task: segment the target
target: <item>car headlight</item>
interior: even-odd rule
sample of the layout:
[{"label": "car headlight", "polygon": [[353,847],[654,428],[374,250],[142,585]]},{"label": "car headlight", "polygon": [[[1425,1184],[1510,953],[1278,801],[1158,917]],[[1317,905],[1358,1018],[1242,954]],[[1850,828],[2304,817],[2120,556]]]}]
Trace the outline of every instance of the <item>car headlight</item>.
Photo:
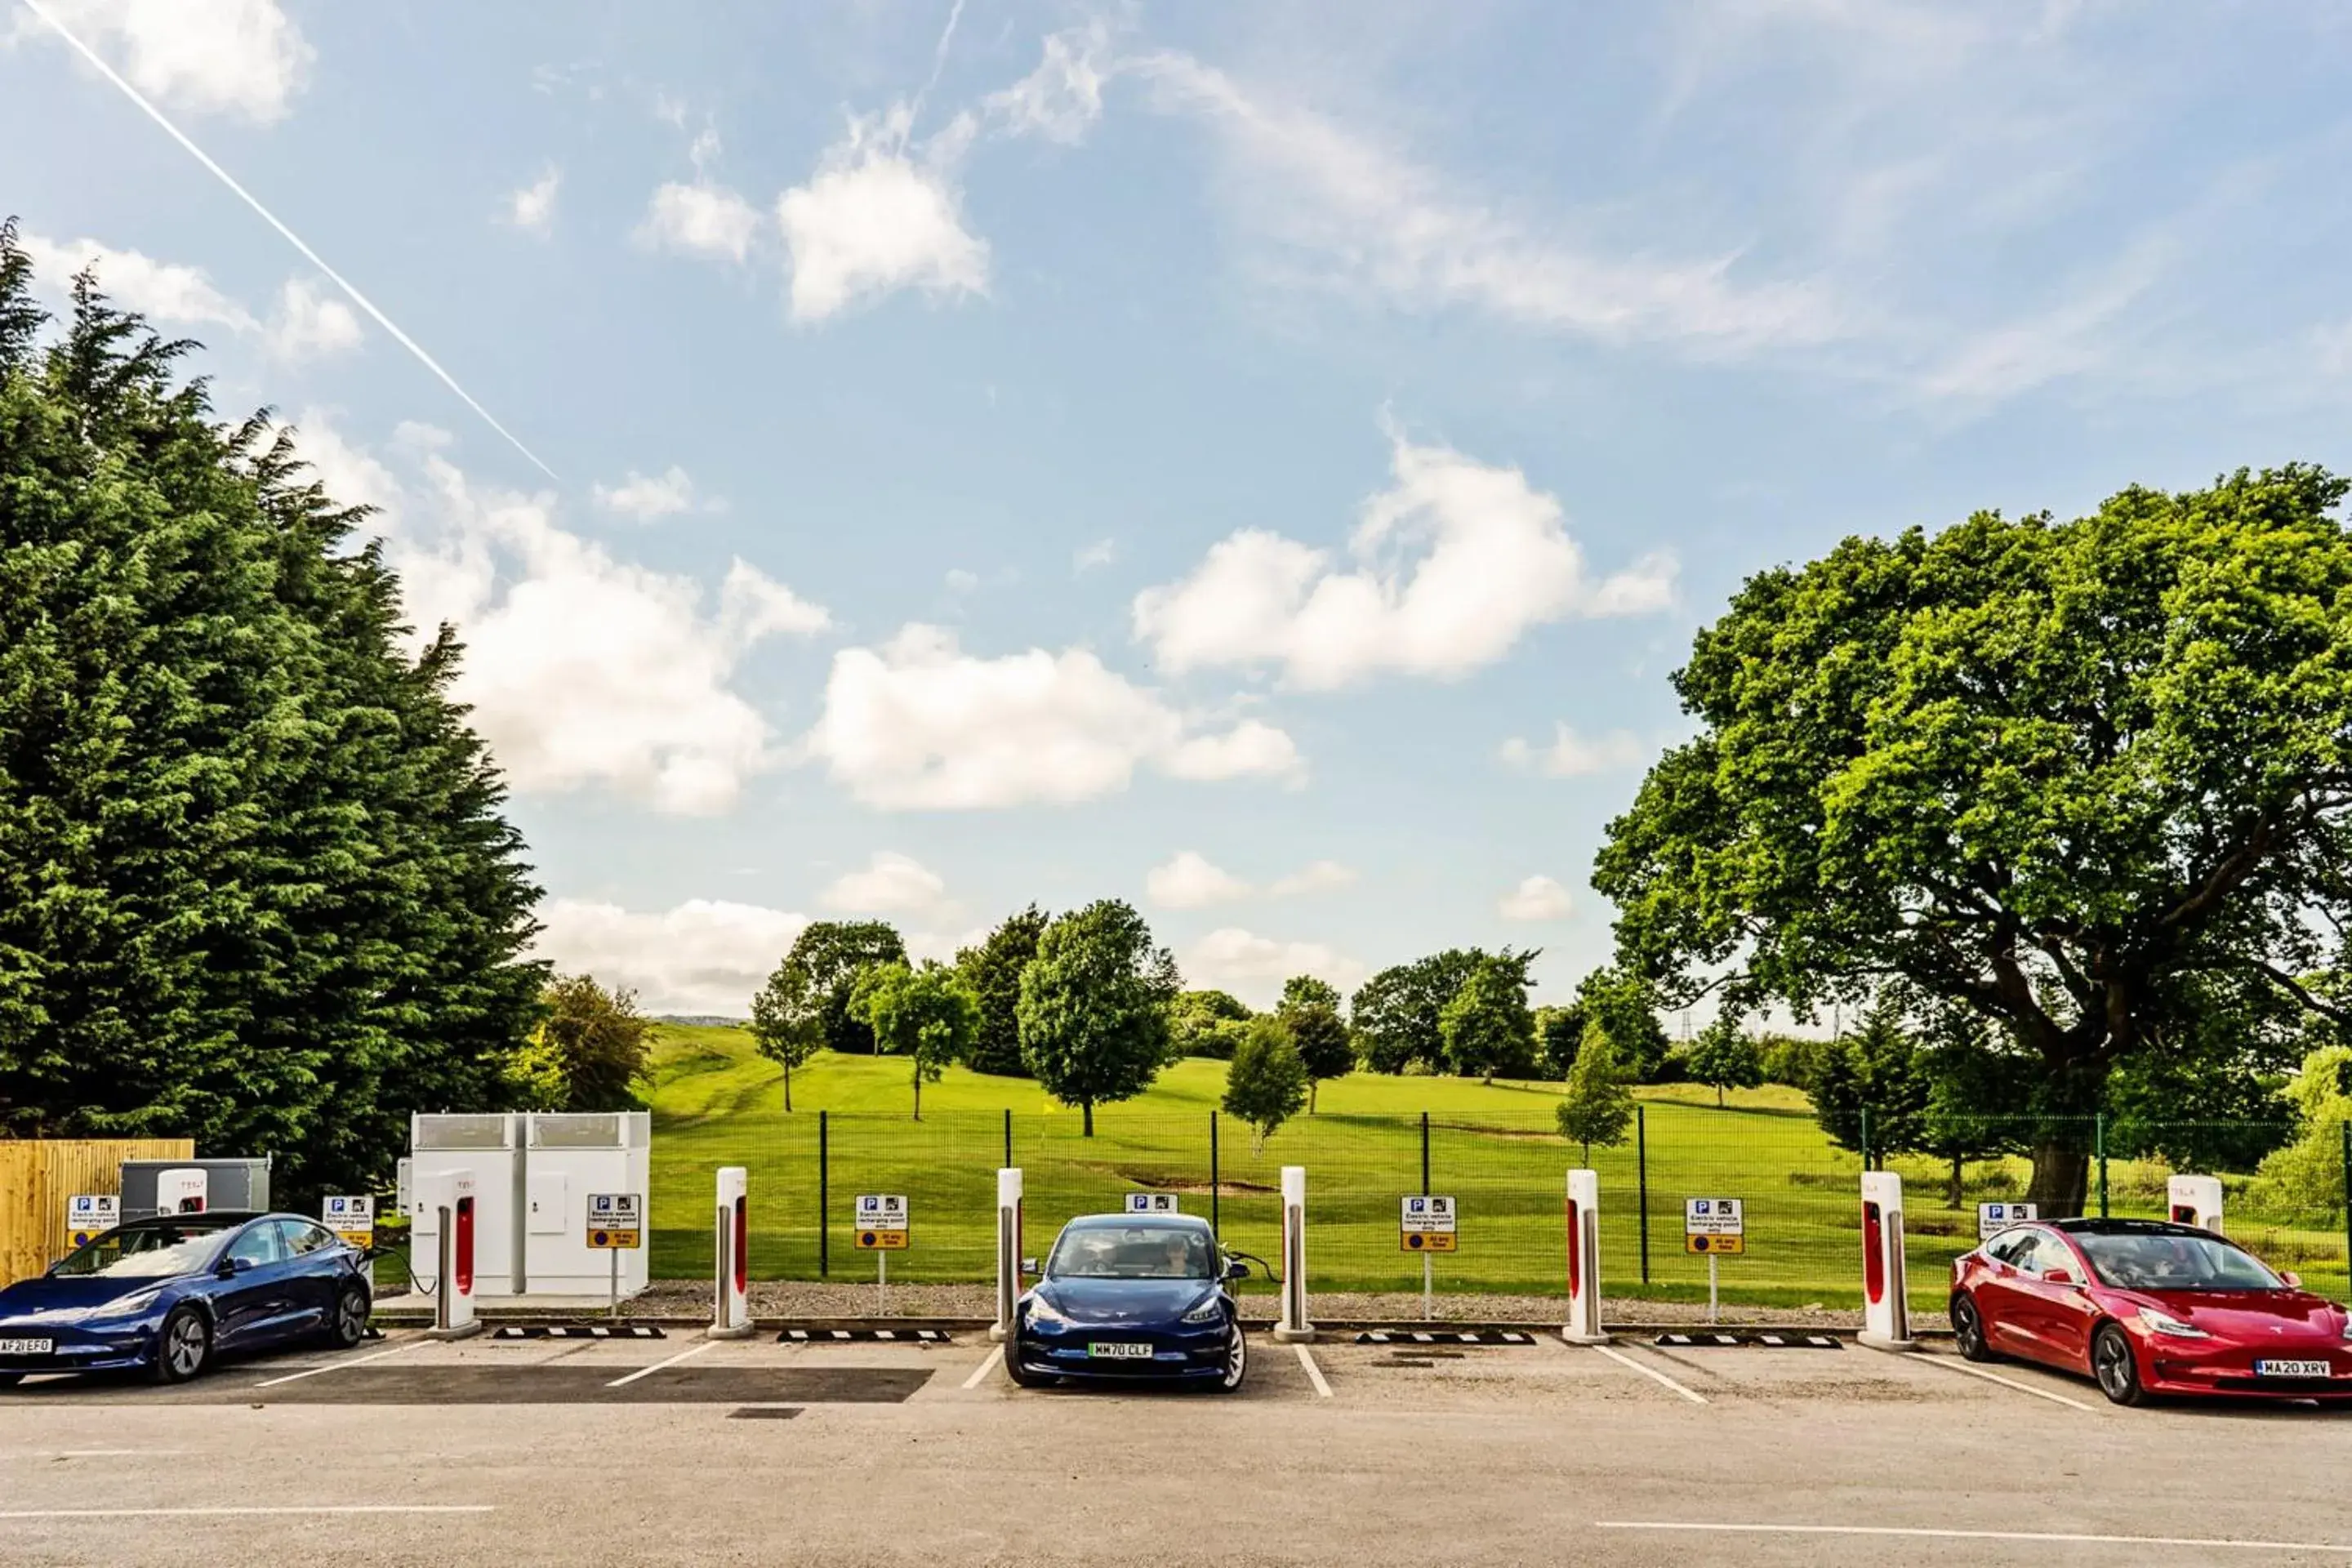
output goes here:
[{"label": "car headlight", "polygon": [[2210,1333],[2171,1315],[2152,1308],[2142,1307],[2137,1313],[2141,1322],[2151,1332],[2168,1337],[2185,1339],[2209,1339],[2212,1337]]},{"label": "car headlight", "polygon": [[1030,1297],[1028,1315],[1030,1322],[1034,1326],[1049,1328],[1069,1327],[1071,1320],[1060,1311],[1049,1299],[1038,1293]]},{"label": "car headlight", "polygon": [[1182,1316],[1181,1321],[1185,1324],[1202,1325],[1222,1321],[1224,1304],[1219,1296],[1213,1294]]}]

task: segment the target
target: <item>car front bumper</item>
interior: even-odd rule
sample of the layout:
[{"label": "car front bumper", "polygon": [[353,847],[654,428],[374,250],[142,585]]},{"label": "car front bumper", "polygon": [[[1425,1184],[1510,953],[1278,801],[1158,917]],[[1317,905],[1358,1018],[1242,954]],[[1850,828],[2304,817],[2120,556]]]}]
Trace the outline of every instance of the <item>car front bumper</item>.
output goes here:
[{"label": "car front bumper", "polygon": [[0,1355],[0,1373],[29,1374],[134,1370],[147,1366],[152,1359],[160,1325],[160,1318],[59,1322],[40,1315],[0,1321],[0,1340],[47,1339],[53,1344],[47,1355]]},{"label": "car front bumper", "polygon": [[[2149,1334],[2139,1344],[2143,1386],[2152,1394],[2289,1399],[2352,1399],[2352,1346],[2334,1340],[2253,1345],[2221,1343],[2210,1344]],[[2258,1372],[2258,1362],[2294,1361],[2324,1363],[2331,1369],[2325,1378],[2271,1376]]]},{"label": "car front bumper", "polygon": [[[1214,1380],[1223,1377],[1233,1328],[1223,1321],[1179,1331],[1142,1331],[1131,1325],[1079,1325],[1046,1330],[1024,1323],[1013,1338],[1010,1351],[1024,1370],[1041,1375],[1126,1380]],[[1148,1345],[1150,1356],[1096,1357],[1090,1347],[1104,1343]]]}]

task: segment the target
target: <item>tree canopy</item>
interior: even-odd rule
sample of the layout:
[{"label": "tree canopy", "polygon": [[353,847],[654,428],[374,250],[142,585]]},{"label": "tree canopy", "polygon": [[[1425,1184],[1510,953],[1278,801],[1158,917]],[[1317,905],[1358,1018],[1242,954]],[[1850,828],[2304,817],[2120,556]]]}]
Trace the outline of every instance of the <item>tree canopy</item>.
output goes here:
[{"label": "tree canopy", "polygon": [[851,997],[859,975],[866,968],[905,962],[907,956],[899,933],[887,922],[877,921],[820,921],[804,927],[761,993],[772,997],[769,1016],[780,1039],[792,1030],[814,1027],[824,1047],[839,1052],[873,1053],[877,1049],[874,1033],[851,1009]]},{"label": "tree canopy", "polygon": [[1729,1088],[1755,1088],[1762,1082],[1762,1065],[1757,1043],[1741,1029],[1738,1016],[1726,1012],[1701,1032],[1687,1054],[1686,1065],[1691,1079],[1716,1089],[1718,1107],[1723,1106],[1725,1090]]},{"label": "tree canopy", "polygon": [[[2034,1060],[2033,1110],[2046,1116],[2089,1115],[2122,1063],[2181,1052],[2206,986],[2254,984],[2331,1016],[2346,1010],[2307,984],[2352,904],[2352,545],[2339,516],[2347,483],[2315,466],[2232,474],[2199,491],[2126,489],[2077,521],[1980,513],[1939,532],[1847,540],[1820,562],[1752,576],[1674,679],[1700,731],[1654,765],[1599,855],[1594,886],[1616,903],[1622,959],[1683,997],[1722,984],[1744,1005],[1775,996],[1800,1012],[1891,987],[1976,1011]],[[2087,1150],[2054,1138],[2037,1142],[2032,1197],[2053,1215],[2077,1212],[2087,1189]]]},{"label": "tree canopy", "polygon": [[1440,1034],[1446,1064],[1454,1074],[1491,1081],[1496,1075],[1527,1076],[1533,1070],[1534,1021],[1527,1001],[1526,958],[1506,952],[1499,956],[1481,955],[1439,1014]]},{"label": "tree canopy", "polygon": [[1171,1054],[1181,1057],[1195,1057],[1231,1060],[1245,1031],[1245,1026],[1255,1015],[1249,1007],[1226,992],[1213,989],[1184,990],[1171,1003],[1170,1013]]},{"label": "tree canopy", "polygon": [[1261,1152],[1270,1135],[1307,1103],[1310,1092],[1309,1074],[1279,1014],[1257,1016],[1247,1025],[1228,1072],[1221,1108],[1253,1129],[1253,1152]]},{"label": "tree canopy", "polygon": [[358,533],[366,518],[305,475],[291,435],[264,416],[218,425],[204,382],[174,380],[194,344],[162,342],[82,276],[59,332],[32,300],[30,264],[10,225],[0,226],[0,1131],[20,1137],[192,1136],[206,1152],[276,1155],[280,1192],[367,1191],[388,1179],[414,1111],[497,1108],[509,1066],[535,1019],[544,967],[525,959],[537,897],[493,763],[448,694],[461,651],[448,627],[408,653],[398,582]]},{"label": "tree canopy", "polygon": [[962,982],[980,1009],[979,1026],[967,1063],[976,1071],[1003,1076],[1028,1076],[1021,1053],[1017,1011],[1021,973],[1034,957],[1049,917],[1033,904],[1003,920],[979,944],[959,951],[955,963]]},{"label": "tree canopy", "polygon": [[1591,1145],[1608,1147],[1622,1142],[1635,1119],[1637,1110],[1627,1069],[1621,1063],[1613,1042],[1597,1020],[1589,1024],[1555,1113],[1562,1136],[1583,1146],[1589,1161]]},{"label": "tree canopy", "polygon": [[532,1035],[534,1045],[551,1053],[562,1090],[555,1102],[541,1109],[566,1111],[608,1111],[630,1110],[638,1106],[634,1082],[646,1070],[655,1026],[638,1012],[634,993],[626,988],[605,989],[592,975],[557,975],[551,977],[542,995],[546,1016]]},{"label": "tree canopy", "polygon": [[913,1120],[920,1121],[920,1091],[925,1081],[938,1082],[947,1067],[965,1058],[977,1036],[981,1019],[979,1005],[954,970],[931,960],[916,968],[901,961],[870,966],[861,971],[854,987],[850,1007],[856,1017],[873,1030],[879,1050],[909,1058],[913,1096]]},{"label": "tree canopy", "polygon": [[1277,1015],[1297,1055],[1308,1080],[1307,1110],[1313,1113],[1321,1080],[1347,1075],[1356,1065],[1354,1040],[1339,1012],[1339,994],[1336,988],[1315,977],[1301,975],[1286,980]]},{"label": "tree canopy", "polygon": [[1107,899],[1052,921],[1040,939],[1036,956],[1023,973],[1018,1009],[1024,1057],[1032,1073],[1055,1100],[1082,1108],[1085,1136],[1092,1137],[1094,1107],[1130,1098],[1148,1088],[1169,1055],[1169,1011],[1181,984],[1168,950],[1156,946],[1142,916],[1123,901]]}]

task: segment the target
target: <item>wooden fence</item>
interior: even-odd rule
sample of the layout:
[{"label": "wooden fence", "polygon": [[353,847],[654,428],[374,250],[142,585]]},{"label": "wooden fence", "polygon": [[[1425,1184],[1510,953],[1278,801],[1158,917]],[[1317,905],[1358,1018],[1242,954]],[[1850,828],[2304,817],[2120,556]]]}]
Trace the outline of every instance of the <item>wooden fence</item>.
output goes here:
[{"label": "wooden fence", "polygon": [[68,1199],[75,1194],[117,1194],[121,1162],[136,1159],[193,1159],[194,1142],[186,1138],[93,1141],[0,1141],[0,1286],[39,1273],[68,1250],[67,1211]]}]

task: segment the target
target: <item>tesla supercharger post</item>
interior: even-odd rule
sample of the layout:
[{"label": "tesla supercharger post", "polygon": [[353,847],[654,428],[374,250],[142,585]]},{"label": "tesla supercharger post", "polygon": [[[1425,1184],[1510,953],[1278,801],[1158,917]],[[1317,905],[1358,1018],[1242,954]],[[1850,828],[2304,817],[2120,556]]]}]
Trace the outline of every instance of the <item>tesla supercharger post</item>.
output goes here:
[{"label": "tesla supercharger post", "polygon": [[2168,1181],[2168,1214],[2173,1222],[2200,1227],[2218,1235],[2224,1234],[2222,1184],[2217,1177],[2195,1175],[2173,1175]]},{"label": "tesla supercharger post", "polygon": [[422,1179],[421,1206],[434,1213],[437,1223],[437,1267],[433,1338],[460,1339],[479,1331],[481,1326],[475,1316],[475,1229],[477,1186],[473,1171],[461,1169],[434,1172]]},{"label": "tesla supercharger post", "polygon": [[173,1168],[158,1173],[155,1202],[157,1213],[163,1215],[203,1213],[206,1209],[208,1198],[208,1173],[201,1168]]},{"label": "tesla supercharger post", "polygon": [[709,1337],[715,1339],[743,1339],[754,1332],[748,1303],[748,1171],[742,1167],[721,1167],[716,1174],[714,1315]]},{"label": "tesla supercharger post", "polygon": [[989,1331],[993,1342],[1003,1342],[1011,1336],[1017,1302],[1021,1293],[1023,1175],[1021,1168],[1008,1167],[997,1171],[995,1319]]},{"label": "tesla supercharger post", "polygon": [[1280,1172],[1282,1266],[1280,1316],[1274,1331],[1276,1340],[1285,1342],[1303,1342],[1314,1340],[1316,1332],[1307,1315],[1306,1252],[1305,1232],[1306,1168],[1299,1166],[1284,1166]]},{"label": "tesla supercharger post", "polygon": [[1610,1336],[1602,1330],[1599,1251],[1599,1185],[1597,1171],[1577,1169],[1567,1172],[1566,1215],[1569,1312],[1562,1337],[1570,1343],[1596,1344],[1606,1342]]},{"label": "tesla supercharger post", "polygon": [[1901,1177],[1890,1172],[1864,1172],[1861,1178],[1865,1298],[1864,1328],[1858,1339],[1863,1345],[1885,1351],[1908,1351],[1917,1348],[1908,1330],[1906,1282],[1904,1246]]}]

